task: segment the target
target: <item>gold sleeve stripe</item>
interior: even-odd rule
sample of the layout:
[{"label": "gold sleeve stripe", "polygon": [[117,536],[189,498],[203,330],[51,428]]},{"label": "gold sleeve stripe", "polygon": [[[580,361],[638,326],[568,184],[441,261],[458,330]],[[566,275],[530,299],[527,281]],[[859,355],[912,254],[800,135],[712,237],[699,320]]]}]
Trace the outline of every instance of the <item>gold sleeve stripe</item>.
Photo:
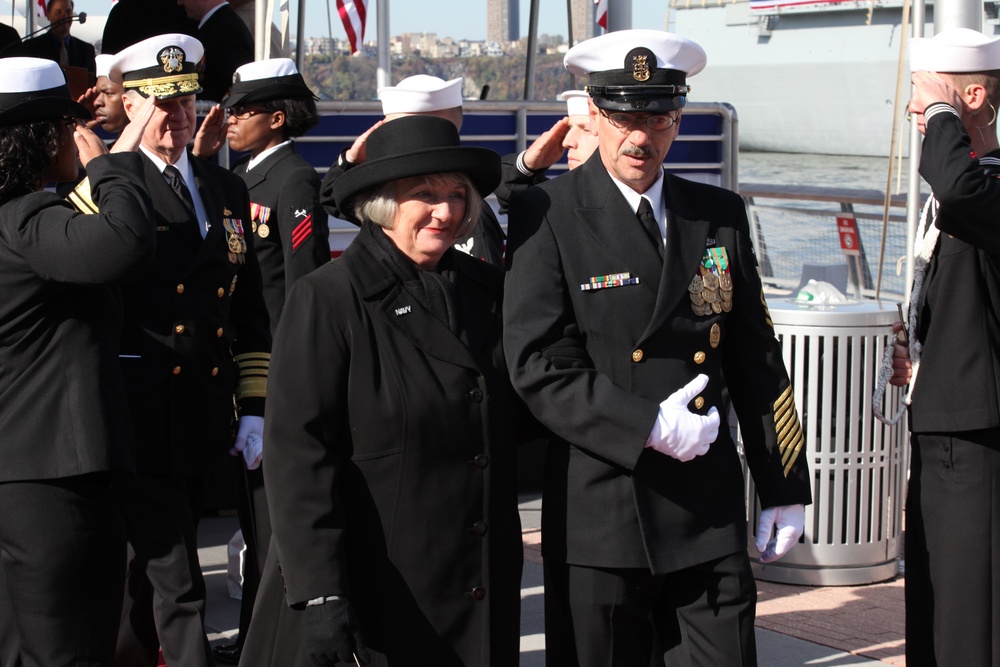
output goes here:
[{"label": "gold sleeve stripe", "polygon": [[233,356],[240,368],[240,376],[236,390],[236,397],[238,401],[247,398],[262,398],[266,396],[267,379],[270,355],[269,353],[246,353]]},{"label": "gold sleeve stripe", "polygon": [[93,201],[88,178],[84,178],[65,198],[78,212],[85,214],[95,214],[99,212],[99,208]]},{"label": "gold sleeve stripe", "polygon": [[763,289],[761,288],[760,297],[761,304],[764,310],[765,320],[768,326],[773,330],[774,327],[764,295]]},{"label": "gold sleeve stripe", "polygon": [[774,405],[774,415],[778,447],[781,457],[784,473],[787,477],[804,446],[804,437],[793,399],[791,386],[788,386],[780,395]]}]

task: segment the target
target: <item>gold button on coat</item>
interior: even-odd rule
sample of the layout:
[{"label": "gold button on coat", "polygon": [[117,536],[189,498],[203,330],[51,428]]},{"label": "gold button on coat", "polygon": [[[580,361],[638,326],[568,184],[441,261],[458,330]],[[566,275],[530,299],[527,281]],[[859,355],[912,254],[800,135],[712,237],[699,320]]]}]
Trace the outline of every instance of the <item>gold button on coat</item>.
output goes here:
[{"label": "gold button on coat", "polygon": [[219,371],[219,368],[217,367],[213,367],[211,371],[211,375],[214,377],[218,375]]},{"label": "gold button on coat", "polygon": [[703,364],[706,359],[706,355],[703,351],[699,351],[694,354],[694,362],[697,364]]},{"label": "gold button on coat", "polygon": [[704,406],[705,402],[704,398],[700,396],[699,396],[695,398],[694,403],[696,409],[700,409]]},{"label": "gold button on coat", "polygon": [[224,332],[223,329],[222,327],[218,328],[216,333],[217,337],[222,337]]},{"label": "gold button on coat", "polygon": [[225,295],[225,291],[224,288],[220,287],[217,291],[217,295],[220,299],[221,298]]},{"label": "gold button on coat", "polygon": [[179,294],[183,294],[184,290],[185,289],[183,284],[178,284],[176,288],[176,292]]},{"label": "gold button on coat", "polygon": [[173,375],[179,375],[181,372],[181,366],[175,366],[172,370]]},{"label": "gold button on coat", "polygon": [[638,349],[632,352],[632,358],[633,362],[638,362],[642,361],[644,355],[642,349]]},{"label": "gold button on coat", "polygon": [[185,331],[185,327],[183,324],[179,324],[175,326],[175,333],[179,334],[183,334]]}]

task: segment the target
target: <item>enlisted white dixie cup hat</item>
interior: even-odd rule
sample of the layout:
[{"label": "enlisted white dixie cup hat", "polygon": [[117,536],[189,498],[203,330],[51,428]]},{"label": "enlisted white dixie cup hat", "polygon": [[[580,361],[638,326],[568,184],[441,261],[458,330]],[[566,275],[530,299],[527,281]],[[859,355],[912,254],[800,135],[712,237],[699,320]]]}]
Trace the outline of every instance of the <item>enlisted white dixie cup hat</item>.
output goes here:
[{"label": "enlisted white dixie cup hat", "polygon": [[99,54],[95,57],[96,71],[95,77],[109,77],[111,67],[116,57],[114,54]]},{"label": "enlisted white dixie cup hat", "polygon": [[199,81],[199,64],[204,52],[203,44],[195,38],[185,34],[169,33],[148,38],[120,51],[111,66],[109,76],[115,83],[121,83],[126,90],[137,90],[144,98],[153,95],[160,99],[196,94],[202,91]]},{"label": "enlisted white dixie cup hat", "polygon": [[665,31],[640,29],[611,32],[579,43],[568,51],[564,59],[564,65],[571,73],[589,78],[586,89],[597,107],[609,110],[661,113],[684,107],[690,87],[686,83],[686,78],[695,75],[703,69],[708,59],[703,48],[689,39]]},{"label": "enlisted white dixie cup hat", "polygon": [[586,91],[580,90],[567,90],[559,94],[559,99],[566,102],[568,116],[583,115],[589,115],[589,106],[588,101],[591,97]]},{"label": "enlisted white dixie cup hat", "polygon": [[910,66],[912,71],[929,71],[950,73],[979,72],[1000,69],[1000,37],[989,37],[978,31],[966,28],[953,28],[942,31],[931,38],[912,38],[909,43]]},{"label": "enlisted white dixie cup hat", "polygon": [[418,113],[438,111],[463,106],[462,87],[463,79],[460,77],[446,82],[438,77],[427,75],[415,75],[401,80],[396,86],[378,87],[377,94],[382,103],[383,113],[387,115],[397,113]]}]

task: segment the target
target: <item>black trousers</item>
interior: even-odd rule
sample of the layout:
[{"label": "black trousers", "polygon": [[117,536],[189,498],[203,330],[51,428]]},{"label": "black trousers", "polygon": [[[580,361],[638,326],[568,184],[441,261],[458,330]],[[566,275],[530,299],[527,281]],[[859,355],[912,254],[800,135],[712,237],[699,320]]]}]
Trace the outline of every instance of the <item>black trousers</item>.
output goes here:
[{"label": "black trousers", "polygon": [[167,664],[188,667],[205,667],[214,665],[204,626],[206,592],[197,552],[197,525],[203,505],[205,478],[177,479],[165,476],[129,475],[116,480],[115,489],[125,517],[131,558],[128,564],[128,574],[115,663],[116,667],[156,667],[157,649],[162,648]]},{"label": "black trousers", "polygon": [[652,575],[648,570],[595,568],[544,561],[545,597],[546,664],[552,667],[648,667],[653,664],[674,667],[752,667],[757,664],[754,629],[756,589],[747,554],[743,552],[666,575]]},{"label": "black trousers", "polygon": [[906,659],[907,667],[1000,666],[1000,428],[980,431],[949,434],[912,434],[910,478],[906,507],[905,557]]},{"label": "black trousers", "polygon": [[41,667],[82,666],[105,667],[112,664],[124,585],[125,529],[111,489],[111,473],[97,473],[45,481],[0,483],[0,663],[6,667]]},{"label": "black trousers", "polygon": [[239,635],[236,643],[242,648],[249,628],[253,609],[260,583],[264,565],[266,561],[271,534],[271,528],[263,479],[263,468],[259,467],[255,470],[245,470],[245,465],[241,457],[237,464],[244,467],[240,483],[240,496],[237,500],[238,518],[246,546],[246,557],[244,563],[242,596],[239,621]]}]

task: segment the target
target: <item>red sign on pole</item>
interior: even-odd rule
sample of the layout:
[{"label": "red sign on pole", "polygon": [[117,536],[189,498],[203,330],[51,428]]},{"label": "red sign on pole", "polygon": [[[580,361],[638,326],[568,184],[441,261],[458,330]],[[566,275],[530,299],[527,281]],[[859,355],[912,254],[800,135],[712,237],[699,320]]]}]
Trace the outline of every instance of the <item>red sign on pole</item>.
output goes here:
[{"label": "red sign on pole", "polygon": [[849,256],[853,255],[856,256],[860,255],[860,248],[858,232],[855,217],[851,214],[843,214],[836,217],[841,248],[843,253]]}]

